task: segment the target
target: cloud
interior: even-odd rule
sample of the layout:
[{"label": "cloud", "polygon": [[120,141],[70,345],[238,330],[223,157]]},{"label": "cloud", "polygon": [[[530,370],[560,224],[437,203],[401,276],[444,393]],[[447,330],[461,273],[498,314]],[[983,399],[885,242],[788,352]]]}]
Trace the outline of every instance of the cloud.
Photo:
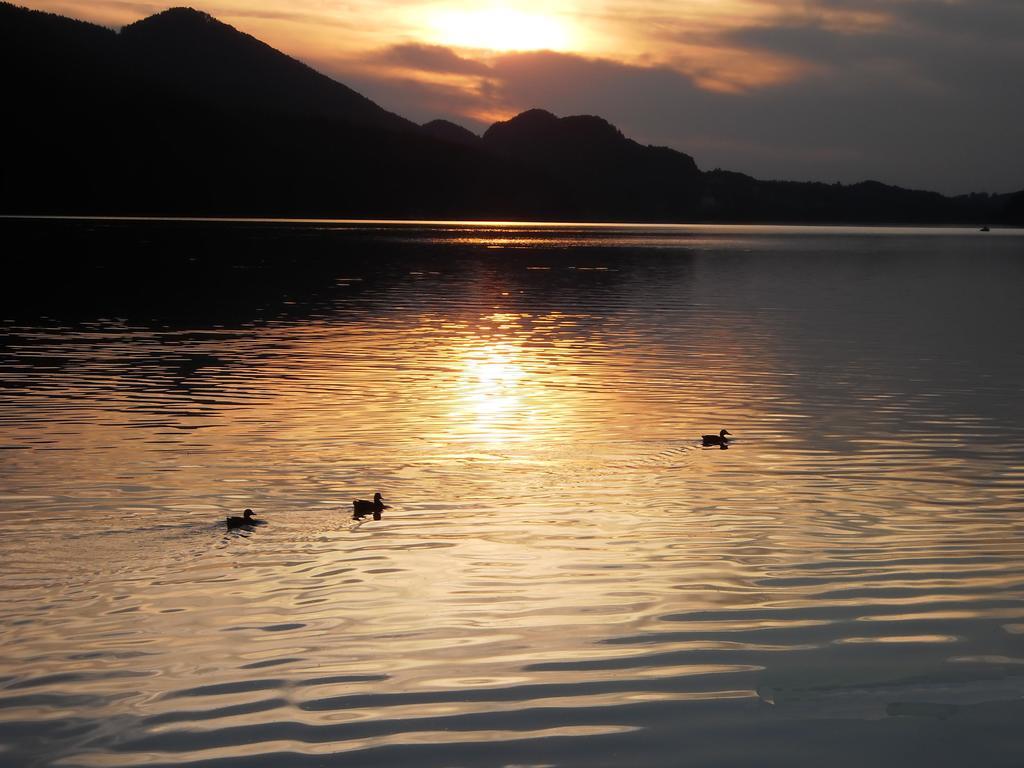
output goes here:
[{"label": "cloud", "polygon": [[378,53],[375,59],[383,64],[428,72],[447,73],[469,75],[485,75],[489,73],[489,67],[483,62],[460,56],[451,49],[444,46],[416,44],[403,44],[390,47]]},{"label": "cloud", "polygon": [[[265,35],[266,30],[286,24],[304,31],[317,30],[319,35],[323,29],[355,31],[359,29],[358,20],[320,11],[314,7],[304,10],[292,3],[281,8],[220,0],[213,3],[189,3],[222,21],[239,27],[271,44],[280,45],[273,35]],[[179,0],[160,2],[139,2],[135,0],[63,0],[56,2],[21,0],[28,6],[117,28],[183,3]],[[294,40],[294,36],[280,34],[280,38]],[[254,21],[259,27],[253,27]]]}]

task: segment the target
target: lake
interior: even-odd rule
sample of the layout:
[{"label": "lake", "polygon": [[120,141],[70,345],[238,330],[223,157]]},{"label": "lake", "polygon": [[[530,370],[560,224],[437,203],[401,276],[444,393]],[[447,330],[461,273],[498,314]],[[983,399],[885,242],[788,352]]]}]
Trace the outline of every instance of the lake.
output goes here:
[{"label": "lake", "polygon": [[[0,764],[6,766],[793,766],[1020,766],[1024,751],[1024,232],[1000,231],[716,226],[520,225],[448,223],[2,220],[7,269],[0,323]],[[381,520],[352,521],[352,500],[380,492],[389,506]],[[250,506],[267,525],[228,531],[223,519]],[[728,429],[729,449],[702,446],[700,435]]]}]

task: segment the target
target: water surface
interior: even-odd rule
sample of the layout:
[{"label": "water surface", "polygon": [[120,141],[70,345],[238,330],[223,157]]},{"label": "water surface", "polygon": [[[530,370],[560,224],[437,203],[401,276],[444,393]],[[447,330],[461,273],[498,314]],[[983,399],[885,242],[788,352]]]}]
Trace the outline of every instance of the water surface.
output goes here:
[{"label": "water surface", "polygon": [[[0,764],[13,766],[616,765],[1019,765],[1024,754],[1024,345],[1024,235],[1006,232],[739,227],[73,221],[5,223],[2,231],[25,275],[8,285],[0,335]],[[352,523],[351,500],[380,490],[392,506],[381,521]],[[222,520],[251,506],[268,525],[229,533]],[[729,450],[701,447],[698,435],[725,427],[736,436]]]}]

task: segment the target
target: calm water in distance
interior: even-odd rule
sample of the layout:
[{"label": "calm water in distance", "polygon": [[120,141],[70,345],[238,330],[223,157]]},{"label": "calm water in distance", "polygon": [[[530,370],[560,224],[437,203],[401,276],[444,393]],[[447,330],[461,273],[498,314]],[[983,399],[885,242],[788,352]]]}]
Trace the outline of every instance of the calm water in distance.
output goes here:
[{"label": "calm water in distance", "polygon": [[[1022,765],[1024,755],[1024,234],[954,230],[336,223],[174,223],[169,242],[148,223],[77,222],[84,243],[129,241],[137,264],[159,246],[203,270],[220,257],[233,269],[167,289],[158,276],[133,291],[91,282],[82,303],[50,302],[38,281],[21,307],[0,315],[0,766],[851,766]],[[391,507],[380,521],[352,523],[350,501],[380,490]],[[222,519],[249,506],[269,524],[228,533]],[[729,450],[700,447],[699,435],[725,428],[736,437]],[[58,258],[80,265],[96,255],[70,249]],[[278,258],[292,266],[260,273]]]}]

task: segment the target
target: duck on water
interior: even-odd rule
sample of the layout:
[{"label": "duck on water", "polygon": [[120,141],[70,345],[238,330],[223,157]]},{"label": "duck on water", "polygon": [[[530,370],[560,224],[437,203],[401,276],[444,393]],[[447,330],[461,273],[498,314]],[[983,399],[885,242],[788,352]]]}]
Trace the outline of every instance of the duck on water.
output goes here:
[{"label": "duck on water", "polygon": [[227,528],[230,529],[248,526],[261,525],[267,521],[254,518],[254,514],[252,510],[248,508],[244,510],[243,516],[228,516],[226,519]]},{"label": "duck on water", "polygon": [[710,434],[702,435],[702,444],[705,446],[727,446],[729,440],[727,436],[731,434],[723,428],[718,435]]},{"label": "duck on water", "polygon": [[381,520],[382,511],[391,507],[383,503],[381,493],[378,492],[374,494],[373,501],[369,501],[360,499],[353,501],[353,520],[360,520],[368,515],[372,514],[374,520]]}]

